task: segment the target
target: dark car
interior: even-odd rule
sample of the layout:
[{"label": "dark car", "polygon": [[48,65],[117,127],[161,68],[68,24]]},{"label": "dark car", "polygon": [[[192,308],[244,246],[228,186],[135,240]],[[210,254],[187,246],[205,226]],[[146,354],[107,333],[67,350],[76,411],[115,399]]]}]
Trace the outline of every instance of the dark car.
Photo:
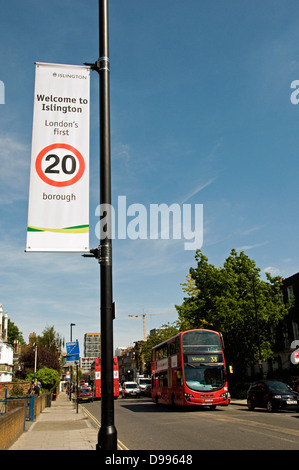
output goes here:
[{"label": "dark car", "polygon": [[298,411],[299,407],[298,394],[285,383],[278,381],[269,381],[257,381],[251,384],[247,393],[247,404],[249,410],[254,410],[255,407],[259,407],[266,408],[270,412],[274,412],[280,409]]},{"label": "dark car", "polygon": [[81,386],[78,390],[78,401],[93,401],[93,391],[92,391],[91,387],[87,387]]}]

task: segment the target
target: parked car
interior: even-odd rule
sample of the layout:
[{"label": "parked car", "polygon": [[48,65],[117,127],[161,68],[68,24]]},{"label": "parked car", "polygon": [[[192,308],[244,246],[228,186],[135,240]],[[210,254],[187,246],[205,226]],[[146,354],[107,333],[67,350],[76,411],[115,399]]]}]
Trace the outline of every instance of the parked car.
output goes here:
[{"label": "parked car", "polygon": [[270,412],[278,411],[279,409],[299,411],[299,402],[298,393],[293,390],[285,383],[278,381],[269,381],[256,381],[251,384],[247,393],[247,404],[249,410],[254,410],[255,407],[259,407],[266,408]]},{"label": "parked car", "polygon": [[138,384],[135,382],[124,382],[122,386],[122,398],[132,397],[139,398],[141,394],[140,391]]},{"label": "parked car", "polygon": [[93,396],[93,392],[91,387],[87,387],[81,386],[83,387],[79,387],[78,392],[78,401],[93,401],[94,397]]}]

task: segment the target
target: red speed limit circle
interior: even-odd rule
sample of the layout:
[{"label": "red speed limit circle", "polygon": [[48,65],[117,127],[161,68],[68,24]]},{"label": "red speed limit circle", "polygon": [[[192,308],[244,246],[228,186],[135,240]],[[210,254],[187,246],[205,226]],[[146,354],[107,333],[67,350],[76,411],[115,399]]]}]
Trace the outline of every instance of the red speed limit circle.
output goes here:
[{"label": "red speed limit circle", "polygon": [[[58,187],[63,187],[72,185],[79,181],[84,173],[85,167],[85,162],[81,153],[74,147],[68,144],[60,143],[52,144],[41,150],[36,159],[35,166],[38,176],[47,184]],[[61,157],[54,152],[59,149],[62,149],[69,152]],[[47,166],[43,169],[42,164],[44,157],[47,162]],[[57,180],[53,179],[54,174],[59,179]],[[74,174],[74,177],[70,176]]]}]

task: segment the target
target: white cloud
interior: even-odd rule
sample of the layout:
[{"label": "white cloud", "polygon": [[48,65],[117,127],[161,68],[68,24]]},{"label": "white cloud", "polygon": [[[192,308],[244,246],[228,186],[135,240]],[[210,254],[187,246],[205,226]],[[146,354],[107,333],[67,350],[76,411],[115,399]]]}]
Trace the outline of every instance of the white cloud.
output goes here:
[{"label": "white cloud", "polygon": [[279,268],[270,266],[268,268],[267,266],[264,270],[263,269],[264,273],[269,273],[273,276],[277,276],[277,275],[281,274],[281,270]]},{"label": "white cloud", "polygon": [[217,178],[215,177],[210,179],[206,182],[207,183],[202,184],[194,189],[193,191],[184,197],[180,203],[181,204],[183,204],[196,194],[214,182]]},{"label": "white cloud", "polygon": [[245,230],[241,231],[240,232],[241,235],[248,235],[261,229],[262,227],[263,226],[254,226]]},{"label": "white cloud", "polygon": [[267,242],[262,242],[264,243],[259,243],[251,245],[247,245],[241,246],[236,248],[237,251],[246,251],[256,248],[258,248],[267,244]]}]

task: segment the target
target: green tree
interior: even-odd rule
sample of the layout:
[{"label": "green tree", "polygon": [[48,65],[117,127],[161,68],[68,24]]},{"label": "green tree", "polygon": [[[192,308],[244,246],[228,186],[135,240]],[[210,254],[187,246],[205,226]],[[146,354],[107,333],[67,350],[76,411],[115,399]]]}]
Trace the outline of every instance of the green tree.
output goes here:
[{"label": "green tree", "polygon": [[37,342],[38,346],[42,346],[50,350],[55,353],[56,352],[61,350],[65,343],[64,342],[64,338],[61,337],[60,334],[55,331],[54,326],[47,326],[43,331],[41,336],[38,337]]},{"label": "green tree", "polygon": [[[57,353],[50,350],[42,346],[37,346],[37,371],[42,368],[45,367],[55,370],[59,372],[61,369]],[[34,369],[35,361],[35,348],[31,346],[27,346],[20,357],[19,362],[21,366],[21,370],[16,373],[17,378],[24,379],[29,373],[33,373]]]},{"label": "green tree", "polygon": [[8,331],[7,338],[9,343],[13,345],[14,341],[18,341],[21,345],[25,345],[25,341],[24,340],[21,332],[20,332],[18,327],[8,318]]},{"label": "green tree", "polygon": [[235,371],[241,375],[245,372],[248,365],[256,363],[259,357],[259,350],[264,361],[272,357],[275,340],[275,328],[288,312],[288,308],[281,301],[281,281],[279,277],[274,278],[267,274],[267,281],[260,280],[260,269],[256,267],[255,262],[242,252],[238,253],[233,249],[230,255],[225,261],[223,266],[218,268],[208,263],[208,259],[199,249],[196,253],[197,268],[191,268],[186,283],[182,286],[187,295],[181,306],[176,306],[178,313],[178,324],[181,330],[196,328],[209,328],[222,332],[225,341],[226,355],[227,362],[233,365]]},{"label": "green tree", "polygon": [[42,367],[37,373],[37,379],[40,380],[41,384],[42,384],[42,388],[49,390],[51,392],[53,392],[59,383],[60,379],[60,375],[58,371],[54,369],[46,368],[48,367]]},{"label": "green tree", "polygon": [[144,373],[149,376],[151,372],[151,349],[158,344],[170,338],[179,332],[178,327],[168,324],[163,326],[158,330],[156,332],[151,334],[147,337],[147,341],[137,341],[134,350],[136,351],[139,362],[139,369],[141,369],[141,365],[140,362],[142,362],[142,368],[145,363],[144,369]]}]

